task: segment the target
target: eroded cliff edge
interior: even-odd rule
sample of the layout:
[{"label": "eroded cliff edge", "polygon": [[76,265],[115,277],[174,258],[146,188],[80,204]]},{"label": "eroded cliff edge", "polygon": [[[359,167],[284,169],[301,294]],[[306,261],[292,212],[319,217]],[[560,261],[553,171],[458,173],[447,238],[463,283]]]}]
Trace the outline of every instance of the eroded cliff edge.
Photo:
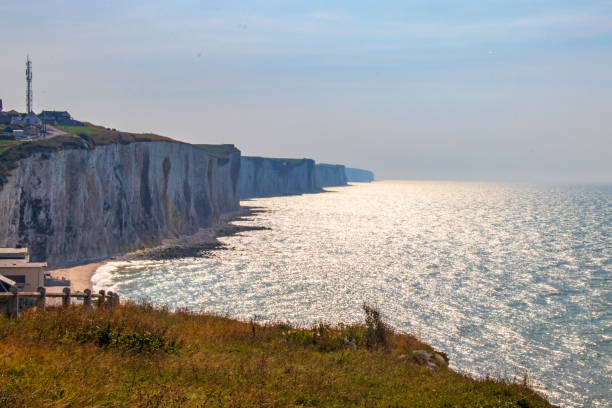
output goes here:
[{"label": "eroded cliff edge", "polygon": [[319,163],[315,165],[315,183],[316,187],[320,189],[325,187],[342,186],[347,184],[347,179],[344,165],[339,165],[325,164]]},{"label": "eroded cliff edge", "polygon": [[347,184],[347,180],[344,165],[317,164],[311,159],[291,159],[242,156],[241,160],[239,190],[240,198],[249,198],[299,194],[319,192],[323,187],[342,186]]},{"label": "eroded cliff edge", "polygon": [[356,168],[350,168],[348,166],[345,170],[348,182],[370,182],[374,181],[374,174],[372,171]]},{"label": "eroded cliff edge", "polygon": [[317,188],[315,183],[314,168],[314,161],[310,159],[290,159],[255,157],[243,156],[241,159],[239,189],[240,198],[266,197],[270,196],[300,194],[316,192]]},{"label": "eroded cliff edge", "polygon": [[82,143],[76,139],[63,150],[35,152],[17,161],[0,189],[0,246],[9,247],[19,245],[29,247],[32,260],[45,260],[54,266],[96,259],[157,244],[164,238],[193,233],[199,228],[213,226],[222,214],[239,209],[238,185],[240,162],[240,151],[232,146],[222,155],[214,155],[199,147],[174,141],[130,141],[96,146],[82,136]]}]

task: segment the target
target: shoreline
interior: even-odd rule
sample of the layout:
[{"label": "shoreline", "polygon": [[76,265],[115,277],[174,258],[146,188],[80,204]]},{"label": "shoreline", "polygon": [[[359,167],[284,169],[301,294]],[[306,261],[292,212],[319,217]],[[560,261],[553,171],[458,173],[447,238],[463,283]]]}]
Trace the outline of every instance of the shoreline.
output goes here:
[{"label": "shoreline", "polygon": [[110,262],[117,261],[128,261],[146,259],[162,260],[180,257],[195,256],[204,252],[223,248],[224,244],[217,239],[221,237],[233,235],[242,231],[260,228],[244,227],[231,223],[261,212],[258,207],[242,206],[238,211],[221,216],[219,221],[214,227],[202,228],[193,234],[172,238],[163,239],[159,245],[115,256],[109,256],[105,258],[73,266],[56,268],[45,270],[55,281],[69,281],[71,285],[47,286],[47,291],[53,293],[62,291],[64,287],[70,287],[71,291],[81,291],[93,288],[92,278],[100,267]]},{"label": "shoreline", "polygon": [[[101,261],[95,262],[65,268],[55,269],[46,271],[48,272],[54,280],[65,280],[70,282],[69,286],[72,291],[77,291],[81,292],[86,289],[92,289],[92,284],[91,280],[98,268],[111,260],[109,259]],[[64,287],[69,285],[64,286],[47,286],[46,288],[48,292],[61,292]]]}]

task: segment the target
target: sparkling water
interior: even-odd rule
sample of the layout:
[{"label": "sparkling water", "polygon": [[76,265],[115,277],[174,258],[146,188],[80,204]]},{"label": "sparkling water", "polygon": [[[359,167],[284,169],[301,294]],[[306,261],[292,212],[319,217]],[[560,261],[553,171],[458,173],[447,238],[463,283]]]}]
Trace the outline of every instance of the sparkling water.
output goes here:
[{"label": "sparkling water", "polygon": [[554,402],[568,407],[610,407],[612,383],[612,185],[587,185],[559,186],[440,182],[380,182],[329,189],[328,193],[249,200],[242,203],[267,210],[239,224],[271,227],[221,239],[229,249],[215,251],[208,257],[153,261],[113,262],[99,269],[94,277],[95,287],[116,290],[126,299],[146,299],[156,304],[217,312],[244,319],[281,320],[303,325],[319,322],[354,322],[362,319],[360,305],[365,301],[377,306],[396,329],[412,333],[448,354],[453,368],[477,376],[489,375],[509,379],[527,377],[531,385]]}]

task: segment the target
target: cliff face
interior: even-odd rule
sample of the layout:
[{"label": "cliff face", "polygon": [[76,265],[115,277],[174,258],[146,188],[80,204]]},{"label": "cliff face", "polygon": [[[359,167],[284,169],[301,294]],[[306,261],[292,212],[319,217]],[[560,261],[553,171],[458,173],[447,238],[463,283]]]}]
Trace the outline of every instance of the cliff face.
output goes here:
[{"label": "cliff face", "polygon": [[315,184],[317,188],[329,187],[336,186],[342,186],[347,184],[347,179],[344,165],[316,164],[315,167]]},{"label": "cliff face", "polygon": [[56,265],[99,258],[156,244],[163,238],[196,232],[197,228],[212,226],[222,214],[239,208],[238,185],[240,152],[235,149],[223,158],[212,157],[204,150],[189,144],[155,141],[124,144],[112,144],[93,148],[71,149],[50,153],[37,153],[18,162],[0,191],[0,246],[8,247],[20,245],[29,247],[32,260],[43,260]]},{"label": "cliff face", "polygon": [[283,159],[256,157],[241,157],[239,189],[240,197],[245,198],[308,193],[316,191],[314,172],[314,161],[310,159]]},{"label": "cliff face", "polygon": [[348,182],[370,182],[374,181],[374,173],[370,171],[356,168],[346,168],[346,174]]}]

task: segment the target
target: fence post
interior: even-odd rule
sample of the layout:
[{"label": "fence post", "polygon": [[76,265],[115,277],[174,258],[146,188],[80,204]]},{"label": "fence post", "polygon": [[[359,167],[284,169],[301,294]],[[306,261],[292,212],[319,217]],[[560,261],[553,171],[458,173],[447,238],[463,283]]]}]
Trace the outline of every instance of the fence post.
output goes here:
[{"label": "fence post", "polygon": [[91,290],[89,289],[85,289],[84,291],[85,295],[84,300],[83,302],[85,306],[90,307],[92,306],[92,301]]},{"label": "fence post", "polygon": [[115,301],[114,305],[117,306],[120,304],[120,298],[118,294],[116,293],[114,293]]},{"label": "fence post", "polygon": [[19,319],[19,299],[18,290],[15,288],[11,288],[10,290],[13,295],[11,299],[9,301],[9,316],[15,319]]},{"label": "fence post", "polygon": [[99,308],[104,307],[105,303],[105,297],[106,295],[104,290],[100,290],[99,292],[98,305]]},{"label": "fence post", "polygon": [[114,304],[114,293],[111,291],[110,290],[107,294],[108,298],[108,306],[109,308],[113,308]]},{"label": "fence post", "polygon": [[70,295],[71,291],[70,287],[64,287],[63,290],[64,295],[62,299],[62,305],[65,307],[69,306],[71,301]]},{"label": "fence post", "polygon": [[46,288],[42,287],[38,287],[38,291],[40,295],[38,299],[37,298],[36,306],[39,311],[43,311],[43,313],[46,309]]}]

